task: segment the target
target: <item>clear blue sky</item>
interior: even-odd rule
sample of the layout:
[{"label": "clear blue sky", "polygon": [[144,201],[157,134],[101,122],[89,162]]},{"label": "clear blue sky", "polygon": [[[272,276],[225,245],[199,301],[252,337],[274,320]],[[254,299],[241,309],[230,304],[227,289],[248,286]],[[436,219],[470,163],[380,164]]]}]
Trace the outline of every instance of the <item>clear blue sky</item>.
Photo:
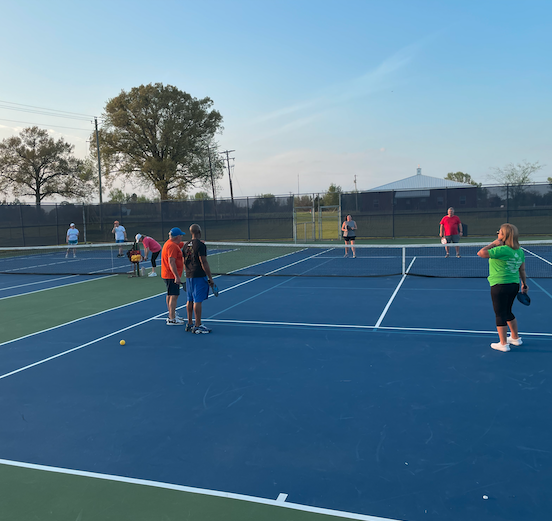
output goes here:
[{"label": "clear blue sky", "polygon": [[[367,189],[415,174],[418,164],[426,176],[443,177],[450,171],[468,172],[477,182],[486,182],[491,169],[526,160],[547,165],[533,180],[543,181],[552,174],[552,2],[548,0],[458,0],[294,0],[110,1],[23,0],[3,2],[0,29],[2,79],[0,101],[100,116],[107,100],[138,85],[159,82],[173,85],[198,98],[210,97],[224,118],[224,130],[218,139],[222,149],[234,149],[234,195],[281,194],[325,191],[332,182],[352,191],[355,174],[358,189]],[[0,102],[0,140],[34,123],[74,144],[76,154],[84,158],[92,124],[6,109]],[[221,183],[223,196],[230,195],[226,178]]]}]

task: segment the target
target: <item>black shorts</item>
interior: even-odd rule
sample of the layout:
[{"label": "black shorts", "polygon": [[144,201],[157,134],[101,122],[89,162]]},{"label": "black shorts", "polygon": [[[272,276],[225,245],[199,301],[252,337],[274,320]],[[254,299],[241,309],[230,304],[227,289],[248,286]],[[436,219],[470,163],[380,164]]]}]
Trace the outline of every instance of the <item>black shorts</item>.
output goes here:
[{"label": "black shorts", "polygon": [[165,281],[167,288],[167,295],[172,296],[178,296],[180,293],[180,285],[176,284],[173,279],[162,279]]},{"label": "black shorts", "polygon": [[455,235],[449,235],[445,236],[447,243],[459,243],[460,237],[459,233]]},{"label": "black shorts", "polygon": [[345,237],[344,235],[343,239],[346,243],[350,243],[348,242],[356,240],[356,236],[349,236]]}]

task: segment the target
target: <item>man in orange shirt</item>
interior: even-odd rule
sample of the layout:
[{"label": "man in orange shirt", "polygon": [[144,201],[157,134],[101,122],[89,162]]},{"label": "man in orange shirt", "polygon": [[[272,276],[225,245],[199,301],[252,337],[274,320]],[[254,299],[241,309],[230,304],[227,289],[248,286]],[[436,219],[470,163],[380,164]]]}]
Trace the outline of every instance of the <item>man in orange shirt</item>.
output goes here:
[{"label": "man in orange shirt", "polygon": [[163,247],[161,257],[161,275],[167,286],[167,297],[166,297],[168,312],[167,325],[182,325],[186,321],[176,316],[177,302],[180,291],[181,277],[183,272],[184,264],[182,251],[183,243],[181,240],[184,233],[177,227],[173,227],[169,233],[169,238]]}]

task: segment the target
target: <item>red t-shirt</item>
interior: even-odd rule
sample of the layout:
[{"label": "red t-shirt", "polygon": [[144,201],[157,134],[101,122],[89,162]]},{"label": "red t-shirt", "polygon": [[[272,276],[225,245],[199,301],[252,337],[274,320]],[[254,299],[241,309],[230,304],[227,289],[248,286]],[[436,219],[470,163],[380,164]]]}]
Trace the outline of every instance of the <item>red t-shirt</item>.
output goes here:
[{"label": "red t-shirt", "polygon": [[178,243],[168,240],[163,247],[161,255],[161,277],[164,279],[174,279],[174,275],[170,267],[169,258],[174,258],[176,262],[176,267],[179,275],[182,275],[184,264],[182,250],[183,242]]},{"label": "red t-shirt", "polygon": [[461,222],[458,216],[454,215],[450,218],[447,214],[441,220],[440,224],[444,226],[445,236],[459,235],[459,226]]},{"label": "red t-shirt", "polygon": [[161,245],[151,237],[145,236],[143,239],[143,243],[146,248],[148,248],[151,253],[153,253],[157,252],[161,250]]}]

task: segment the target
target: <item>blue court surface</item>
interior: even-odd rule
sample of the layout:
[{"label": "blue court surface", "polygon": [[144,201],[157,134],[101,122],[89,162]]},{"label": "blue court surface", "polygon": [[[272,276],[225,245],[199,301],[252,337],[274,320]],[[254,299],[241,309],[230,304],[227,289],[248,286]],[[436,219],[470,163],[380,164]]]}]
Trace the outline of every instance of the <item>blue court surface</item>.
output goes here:
[{"label": "blue court surface", "polygon": [[290,504],[358,514],[354,519],[435,520],[547,520],[551,518],[552,450],[550,406],[552,383],[552,279],[530,279],[531,307],[514,306],[524,344],[508,353],[494,352],[488,345],[497,339],[488,283],[485,279],[444,279],[396,276],[372,278],[274,277],[223,276],[216,279],[221,295],[203,303],[204,322],[214,330],[210,335],[194,335],[166,324],[165,297],[160,296],[0,345],[0,457],[4,460],[171,484],[272,500],[285,493]]}]

